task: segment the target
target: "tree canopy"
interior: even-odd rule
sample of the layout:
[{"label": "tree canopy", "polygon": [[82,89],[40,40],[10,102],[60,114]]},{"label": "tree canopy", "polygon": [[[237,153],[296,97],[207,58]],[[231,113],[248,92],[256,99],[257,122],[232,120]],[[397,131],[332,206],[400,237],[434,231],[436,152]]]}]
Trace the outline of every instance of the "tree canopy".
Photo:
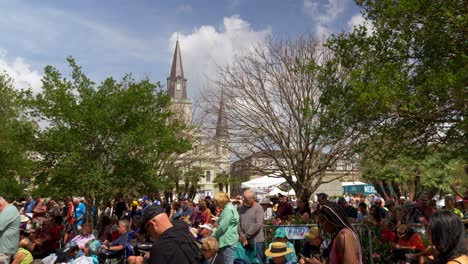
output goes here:
[{"label": "tree canopy", "polygon": [[162,91],[159,83],[152,83],[147,80],[136,81],[128,75],[119,82],[109,77],[97,86],[86,76],[72,58],[67,58],[71,69],[71,79],[64,78],[58,70],[51,66],[45,67],[42,92],[31,98],[29,105],[35,118],[44,124],[38,134],[36,146],[41,162],[41,169],[35,180],[43,195],[82,195],[91,200],[109,198],[121,192],[129,195],[158,190],[158,183],[165,183],[164,161],[173,155],[182,153],[190,149],[190,142],[185,138],[181,137],[179,132],[184,127],[171,118],[171,114],[167,109],[170,99],[168,95]]},{"label": "tree canopy", "polygon": [[18,181],[27,182],[31,178],[34,167],[34,159],[31,159],[32,142],[35,127],[33,123],[28,120],[26,116],[26,110],[24,107],[22,92],[14,89],[13,81],[5,72],[0,75],[0,182],[0,193],[6,198],[20,198],[26,186],[18,183]]},{"label": "tree canopy", "polygon": [[467,77],[466,30],[468,23],[465,1],[421,0],[417,1],[409,0],[396,1],[388,0],[362,0],[357,2],[363,9],[362,14],[371,31],[364,25],[357,27],[350,33],[344,33],[333,36],[327,45],[335,52],[341,70],[348,71],[350,89],[339,91],[348,108],[342,111],[359,115],[373,124],[372,138],[378,142],[379,150],[385,144],[386,155],[395,156],[403,151],[413,155],[423,155],[438,145],[442,145],[455,156],[466,157],[467,151],[466,120],[467,98],[466,89]]}]

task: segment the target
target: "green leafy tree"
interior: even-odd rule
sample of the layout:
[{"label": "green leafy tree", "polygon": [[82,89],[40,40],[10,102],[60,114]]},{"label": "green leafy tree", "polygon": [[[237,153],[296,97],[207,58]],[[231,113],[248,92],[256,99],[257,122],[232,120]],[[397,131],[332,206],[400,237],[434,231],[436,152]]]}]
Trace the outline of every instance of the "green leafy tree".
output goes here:
[{"label": "green leafy tree", "polygon": [[416,199],[420,194],[425,193],[432,197],[437,193],[443,194],[449,192],[453,192],[462,197],[462,191],[468,187],[468,184],[464,170],[465,165],[463,160],[458,158],[454,158],[447,154],[442,150],[418,159],[411,156],[399,155],[396,159],[386,160],[385,163],[380,163],[374,160],[368,160],[363,163],[362,170],[363,177],[371,181],[377,188],[382,197],[400,196],[409,194],[410,199]]},{"label": "green leafy tree", "polygon": [[6,73],[1,73],[0,76],[0,182],[0,193],[5,197],[18,199],[24,196],[24,191],[25,185],[19,183],[19,181],[28,182],[31,177],[34,170],[35,161],[35,153],[32,152],[33,148],[33,137],[35,129],[35,125],[27,118],[23,94],[14,88],[13,81]]},{"label": "green leafy tree", "polygon": [[152,83],[147,80],[136,81],[127,75],[120,83],[109,77],[97,86],[86,76],[72,58],[67,58],[71,69],[71,79],[63,78],[60,72],[52,66],[45,67],[42,92],[30,100],[30,106],[35,117],[47,124],[39,133],[37,141],[37,150],[41,156],[41,169],[36,181],[40,189],[55,195],[82,195],[91,203],[114,197],[117,193],[130,194],[155,192],[158,188],[157,183],[164,182],[165,161],[175,153],[181,154],[191,148],[187,139],[176,136],[183,126],[170,119],[171,113],[167,111],[169,97],[160,88],[159,83]]},{"label": "green leafy tree", "polygon": [[[337,63],[340,71],[347,72],[349,87],[337,87],[333,93],[338,96],[334,99],[342,105],[341,112],[354,114],[369,123],[369,134],[377,148],[368,148],[375,151],[383,149],[386,153],[384,158],[394,158],[403,152],[407,155],[424,155],[431,152],[438,145],[443,145],[454,157],[467,157],[466,87],[467,79],[466,29],[468,25],[468,18],[465,1],[423,0],[416,1],[410,0],[360,0],[356,3],[363,8],[362,14],[367,24],[372,27],[372,33],[364,26],[357,27],[350,33],[344,33],[333,36],[328,44],[331,49],[335,51]],[[377,156],[370,153],[366,157]]]}]

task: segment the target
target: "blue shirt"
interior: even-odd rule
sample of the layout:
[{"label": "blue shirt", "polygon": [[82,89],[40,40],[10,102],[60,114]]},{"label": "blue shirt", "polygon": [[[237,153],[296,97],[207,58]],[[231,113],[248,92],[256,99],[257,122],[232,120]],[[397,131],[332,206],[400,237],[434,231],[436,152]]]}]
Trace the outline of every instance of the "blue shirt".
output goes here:
[{"label": "blue shirt", "polygon": [[[75,209],[75,219],[77,219],[78,221],[76,223],[77,226],[81,226],[82,224],[86,222],[86,207],[84,203],[80,202],[78,206]],[[78,219],[82,216],[84,216],[79,220]]]}]

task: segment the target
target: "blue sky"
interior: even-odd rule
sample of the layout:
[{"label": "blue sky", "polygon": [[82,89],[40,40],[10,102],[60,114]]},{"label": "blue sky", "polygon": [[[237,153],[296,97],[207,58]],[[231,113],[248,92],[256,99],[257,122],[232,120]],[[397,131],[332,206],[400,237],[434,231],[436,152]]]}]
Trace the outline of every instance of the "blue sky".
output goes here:
[{"label": "blue sky", "polygon": [[39,1],[4,0],[0,2],[0,70],[8,72],[15,80],[18,88],[31,86],[35,92],[40,90],[40,79],[45,65],[53,65],[66,75],[68,71],[65,58],[72,55],[90,78],[98,82],[109,76],[119,79],[126,73],[131,73],[138,79],[146,76],[155,81],[160,81],[164,84],[169,72],[176,36],[179,36],[184,67],[188,84],[189,95],[193,98],[209,85],[206,77],[213,78],[216,74],[216,65],[223,65],[236,55],[255,44],[262,44],[269,38],[278,39],[293,38],[308,32],[315,33],[322,36],[341,31],[349,31],[353,26],[362,22],[359,7],[351,0],[216,0],[211,1],[199,0],[195,1],[105,0],[43,0]]}]

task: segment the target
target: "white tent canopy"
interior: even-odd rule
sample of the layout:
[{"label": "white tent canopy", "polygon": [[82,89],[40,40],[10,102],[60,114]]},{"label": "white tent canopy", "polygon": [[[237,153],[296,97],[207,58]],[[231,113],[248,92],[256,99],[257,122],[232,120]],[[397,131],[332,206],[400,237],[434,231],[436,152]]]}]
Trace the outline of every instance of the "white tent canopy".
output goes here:
[{"label": "white tent canopy", "polygon": [[[282,177],[278,176],[278,173],[273,173],[275,174],[272,174],[253,179],[254,180],[247,181],[242,183],[242,188],[266,188],[278,186],[286,181],[287,180]],[[296,179],[293,175],[293,181],[296,181]]]},{"label": "white tent canopy", "polygon": [[266,196],[272,196],[280,194],[285,195],[287,195],[287,192],[283,191],[282,191],[277,187],[274,188],[274,189],[269,192]]}]

